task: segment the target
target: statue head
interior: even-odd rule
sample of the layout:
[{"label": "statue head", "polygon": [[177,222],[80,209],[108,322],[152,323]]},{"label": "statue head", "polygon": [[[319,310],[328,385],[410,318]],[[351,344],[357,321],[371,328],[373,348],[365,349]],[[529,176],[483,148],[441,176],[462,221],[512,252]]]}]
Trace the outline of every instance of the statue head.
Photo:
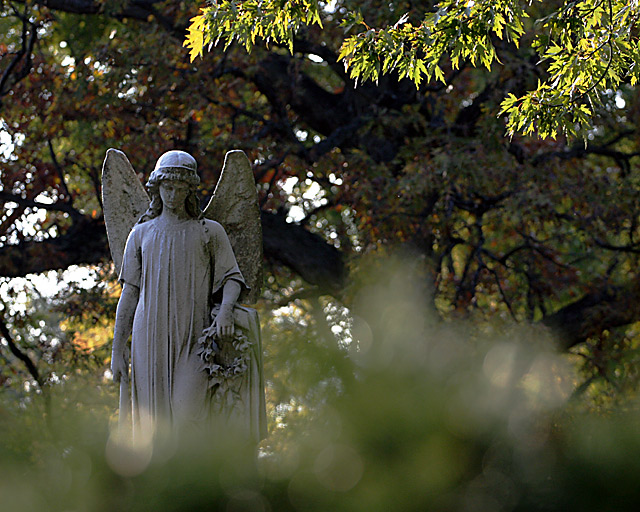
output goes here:
[{"label": "statue head", "polygon": [[179,181],[189,185],[189,192],[185,201],[185,206],[187,214],[191,217],[197,219],[201,218],[202,214],[199,204],[197,193],[197,187],[200,182],[200,179],[197,173],[197,164],[195,159],[189,154],[183,151],[177,150],[171,150],[160,156],[146,184],[151,200],[148,210],[140,218],[139,223],[147,221],[159,216],[162,211],[162,201],[159,191],[159,186],[161,182],[166,180]]},{"label": "statue head", "polygon": [[191,186],[195,187],[200,183],[200,179],[197,173],[197,164],[195,159],[186,152],[178,150],[171,150],[160,156],[153,171],[150,176],[146,186],[150,188],[157,185],[161,180],[173,180],[185,182]]}]

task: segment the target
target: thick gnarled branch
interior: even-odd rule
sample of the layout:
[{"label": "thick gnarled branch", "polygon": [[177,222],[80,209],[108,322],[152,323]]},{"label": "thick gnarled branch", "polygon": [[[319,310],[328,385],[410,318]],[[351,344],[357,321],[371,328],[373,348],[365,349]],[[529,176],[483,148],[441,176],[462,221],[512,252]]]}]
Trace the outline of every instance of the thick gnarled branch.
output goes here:
[{"label": "thick gnarled branch", "polygon": [[31,273],[39,273],[51,270],[65,269],[74,264],[96,264],[105,260],[109,253],[103,219],[93,219],[89,217],[77,217],[70,229],[60,236],[45,239],[41,241],[24,241],[18,244],[11,244],[0,247],[0,275],[4,277],[23,277]]},{"label": "thick gnarled branch", "polygon": [[566,306],[547,316],[542,320],[543,324],[553,329],[559,336],[559,343],[563,349],[568,349],[607,329],[624,326],[640,320],[640,286],[636,281],[624,286],[609,286],[605,284],[600,288],[587,294],[580,299]]},{"label": "thick gnarled branch", "polygon": [[262,227],[264,239],[264,252],[267,257],[275,260],[292,269],[308,282],[319,287],[325,293],[336,294],[344,285],[346,271],[342,257],[342,253],[319,236],[308,231],[298,225],[286,222],[285,216],[266,212],[262,212]]},{"label": "thick gnarled branch", "polygon": [[[27,241],[17,244],[0,247],[0,276],[9,277],[22,277],[31,273],[40,273],[48,270],[63,269],[75,264],[97,264],[108,260],[110,256],[103,220],[80,216],[66,233],[56,237],[39,241]],[[311,233],[298,225],[287,223],[283,217],[273,213],[262,212],[262,223],[265,256],[290,268],[311,284],[317,286],[326,293],[336,293],[343,285],[345,270],[341,252],[318,235]]]}]

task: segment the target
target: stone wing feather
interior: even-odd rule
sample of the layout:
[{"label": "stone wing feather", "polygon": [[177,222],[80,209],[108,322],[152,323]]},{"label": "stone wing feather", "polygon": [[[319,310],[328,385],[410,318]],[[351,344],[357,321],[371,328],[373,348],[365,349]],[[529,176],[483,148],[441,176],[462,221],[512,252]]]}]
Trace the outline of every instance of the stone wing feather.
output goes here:
[{"label": "stone wing feather", "polygon": [[111,254],[115,265],[116,273],[119,274],[122,263],[125,244],[130,231],[140,217],[148,208],[150,201],[148,195],[129,161],[123,152],[115,149],[109,149],[104,160],[102,172],[102,196],[104,217]]},{"label": "stone wing feather", "polygon": [[249,160],[242,150],[234,150],[226,154],[222,172],[212,198],[204,211],[205,217],[219,222],[224,228],[228,235],[241,271],[250,290],[243,292],[239,301],[249,304],[255,303],[259,297],[262,284],[262,271],[263,249],[261,221],[254,175]]}]

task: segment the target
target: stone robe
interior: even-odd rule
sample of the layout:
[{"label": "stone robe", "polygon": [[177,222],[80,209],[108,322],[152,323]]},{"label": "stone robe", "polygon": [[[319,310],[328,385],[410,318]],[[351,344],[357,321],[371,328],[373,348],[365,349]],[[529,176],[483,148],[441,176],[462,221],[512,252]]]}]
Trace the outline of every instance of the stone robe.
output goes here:
[{"label": "stone robe", "polygon": [[[205,427],[214,410],[217,414],[224,413],[224,404],[216,406],[202,362],[196,353],[198,339],[211,322],[210,316],[216,295],[220,295],[225,282],[231,278],[246,286],[225,231],[219,223],[209,220],[185,220],[175,225],[159,227],[157,218],[134,226],[127,240],[120,277],[121,282],[138,287],[140,292],[132,330],[131,361],[131,382],[132,416],[134,438],[152,431],[158,421],[166,421],[175,426],[193,425]],[[261,365],[261,351],[258,326],[251,366],[243,384],[245,399],[240,410],[249,434],[258,439],[264,436],[266,423]],[[230,404],[235,411],[237,417],[238,404]],[[257,316],[252,309],[254,320],[257,325]]]}]

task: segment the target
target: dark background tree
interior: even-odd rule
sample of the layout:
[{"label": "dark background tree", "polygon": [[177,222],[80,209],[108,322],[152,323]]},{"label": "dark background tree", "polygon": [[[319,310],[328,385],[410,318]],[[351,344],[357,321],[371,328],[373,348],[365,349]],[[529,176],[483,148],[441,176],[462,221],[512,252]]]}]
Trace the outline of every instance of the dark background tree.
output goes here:
[{"label": "dark background tree", "polygon": [[[308,312],[320,332],[333,341],[330,304],[350,305],[355,290],[383,267],[388,255],[399,247],[423,262],[420,278],[442,320],[537,322],[552,328],[561,347],[581,354],[586,362],[586,384],[602,381],[617,389],[633,375],[634,323],[640,319],[637,160],[640,149],[637,88],[626,83],[607,93],[616,100],[595,112],[586,147],[582,141],[540,140],[534,137],[505,137],[505,120],[497,116],[504,96],[528,91],[546,71],[531,48],[494,40],[501,64],[490,71],[441,63],[447,83],[414,84],[391,75],[356,86],[336,57],[345,32],[339,26],[342,6],[353,8],[352,2],[339,2],[322,10],[323,30],[314,25],[296,34],[293,49],[257,46],[250,54],[233,45],[192,63],[182,45],[189,20],[199,11],[193,2],[134,0],[127,3],[92,0],[3,1],[0,22],[0,116],[4,147],[0,188],[0,275],[7,279],[80,265],[106,265],[109,255],[100,205],[100,168],[108,147],[124,150],[144,181],[159,154],[171,148],[185,149],[197,158],[204,183],[203,204],[209,198],[226,150],[240,148],[250,156],[260,192],[267,267],[266,300],[279,306],[294,304]],[[433,6],[371,1],[359,6],[371,27],[395,24],[400,12],[419,19]],[[35,381],[47,378],[32,371],[42,354],[37,342],[4,338],[21,353],[11,364],[26,363]],[[19,312],[2,321],[9,336],[20,328]],[[533,5],[537,18],[561,5],[560,1]]]}]

